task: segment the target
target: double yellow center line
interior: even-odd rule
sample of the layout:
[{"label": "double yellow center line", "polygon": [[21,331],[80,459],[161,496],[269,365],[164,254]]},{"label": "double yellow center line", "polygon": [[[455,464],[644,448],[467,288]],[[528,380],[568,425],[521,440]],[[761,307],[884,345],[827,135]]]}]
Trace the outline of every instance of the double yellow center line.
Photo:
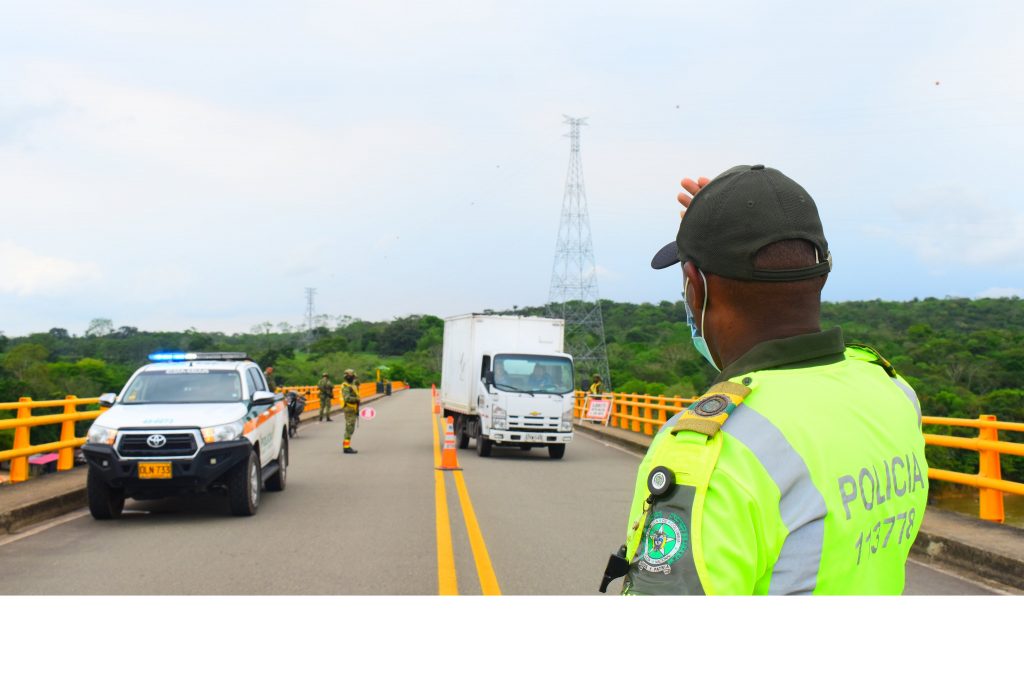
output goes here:
[{"label": "double yellow center line", "polygon": [[[433,436],[437,546],[438,578],[439,595],[458,595],[458,589],[445,480],[445,471],[440,470],[441,459],[440,435],[442,427],[442,417],[431,414],[431,423]],[[452,471],[467,530],[481,588],[484,595],[500,595],[501,591],[476,517],[461,469]]]}]

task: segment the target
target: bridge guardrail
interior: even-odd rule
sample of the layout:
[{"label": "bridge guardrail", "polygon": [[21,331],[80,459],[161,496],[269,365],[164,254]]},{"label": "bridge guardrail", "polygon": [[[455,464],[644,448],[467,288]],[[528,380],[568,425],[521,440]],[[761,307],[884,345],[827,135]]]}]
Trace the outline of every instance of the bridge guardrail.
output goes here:
[{"label": "bridge guardrail", "polygon": [[[13,448],[0,451],[0,462],[10,461],[10,483],[21,483],[29,478],[29,456],[56,451],[58,455],[57,471],[65,471],[74,468],[74,450],[85,443],[86,439],[75,435],[75,423],[94,420],[107,409],[99,407],[98,398],[80,398],[69,394],[65,399],[37,401],[25,396],[17,402],[0,403],[0,411],[17,411],[14,418],[0,419],[0,431],[14,430]],[[31,428],[36,427],[61,424],[60,440],[36,445],[31,444]],[[306,412],[319,409],[320,403],[317,386],[305,387],[280,387],[277,392],[295,390],[307,396]],[[361,399],[375,395],[375,383],[364,383],[359,386]],[[402,382],[392,382],[392,392],[409,389],[409,384]],[[61,408],[61,412],[42,414],[33,414],[34,410]],[[340,387],[336,387],[332,405],[341,405]],[[82,406],[98,406],[95,410],[79,411]]]},{"label": "bridge guardrail", "polygon": [[[85,443],[85,438],[75,437],[75,426],[77,422],[93,420],[103,412],[103,408],[87,411],[78,411],[79,406],[98,406],[98,398],[80,398],[70,395],[62,400],[35,401],[27,397],[21,397],[17,403],[0,403],[0,411],[16,411],[16,418],[0,419],[0,431],[14,429],[13,448],[0,452],[0,461],[11,461],[10,476],[11,483],[23,482],[28,478],[29,470],[28,456],[58,451],[57,471],[71,470],[74,465],[74,449]],[[31,427],[62,424],[59,441],[35,445],[31,445]],[[62,412],[43,415],[33,415],[33,410],[61,408]]]},{"label": "bridge guardrail", "polygon": [[[294,391],[305,398],[306,404],[303,412],[320,411],[320,399],[318,386],[312,385],[304,386],[284,386],[277,389],[279,393]],[[366,382],[359,385],[359,396],[363,399],[373,396],[376,392],[376,384],[371,382]],[[331,401],[331,406],[342,406],[341,387],[335,385]],[[391,381],[392,392],[406,390],[410,388],[406,382]]]},{"label": "bridge guardrail", "polygon": [[[925,444],[979,452],[979,474],[969,474],[933,468],[928,469],[928,478],[972,487],[979,489],[979,517],[984,520],[1002,523],[1005,518],[1003,502],[1003,494],[1024,495],[1024,484],[1005,480],[1001,476],[1000,454],[1024,456],[1024,444],[999,440],[999,430],[1024,432],[1024,424],[1000,421],[993,415],[982,415],[977,419],[951,418],[923,416],[923,425],[938,425],[978,429],[978,436],[971,438],[950,436],[925,432]],[[698,399],[610,392],[599,395],[612,401],[612,409],[609,421],[610,426],[652,436],[669,419]],[[580,420],[588,396],[587,392],[576,391],[575,417]]]}]

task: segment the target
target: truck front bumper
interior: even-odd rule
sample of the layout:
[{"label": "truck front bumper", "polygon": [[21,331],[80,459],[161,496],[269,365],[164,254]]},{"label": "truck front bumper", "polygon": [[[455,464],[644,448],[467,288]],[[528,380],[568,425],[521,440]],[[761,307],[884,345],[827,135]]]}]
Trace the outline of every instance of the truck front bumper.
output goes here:
[{"label": "truck front bumper", "polygon": [[[200,492],[222,477],[234,467],[248,458],[253,446],[246,438],[232,441],[204,445],[194,457],[177,459],[133,458],[121,458],[112,446],[87,444],[81,448],[89,467],[109,486],[123,490],[126,496],[154,497],[171,496],[187,492]],[[140,479],[138,469],[139,462],[170,462],[172,477],[164,479]]]},{"label": "truck front bumper", "polygon": [[570,443],[573,438],[573,432],[542,432],[507,430],[496,430],[492,429],[486,437],[496,443],[533,444],[544,445],[549,444]]}]

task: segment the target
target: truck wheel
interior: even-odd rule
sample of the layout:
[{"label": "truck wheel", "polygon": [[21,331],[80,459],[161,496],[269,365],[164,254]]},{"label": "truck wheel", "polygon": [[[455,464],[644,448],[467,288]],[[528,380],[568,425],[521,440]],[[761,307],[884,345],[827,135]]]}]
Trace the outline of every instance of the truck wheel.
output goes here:
[{"label": "truck wheel", "polygon": [[287,478],[287,470],[289,454],[288,438],[282,437],[282,442],[280,451],[277,459],[278,469],[274,474],[269,477],[266,483],[267,490],[277,492],[285,490]]},{"label": "truck wheel", "polygon": [[458,449],[468,449],[470,437],[466,429],[466,419],[460,416],[456,419],[455,430],[457,434],[457,445]]},{"label": "truck wheel", "polygon": [[89,510],[95,520],[105,520],[117,518],[122,514],[125,501],[125,497],[122,491],[118,491],[106,484],[98,474],[90,467],[87,476],[87,493]]},{"label": "truck wheel", "polygon": [[228,495],[230,507],[232,514],[238,516],[253,516],[257,511],[260,499],[261,483],[261,477],[259,461],[256,453],[253,449],[246,461],[238,464],[230,473],[228,477]]},{"label": "truck wheel", "polygon": [[566,449],[566,445],[564,444],[552,444],[548,446],[549,456],[552,459],[561,459],[564,455]]},{"label": "truck wheel", "polygon": [[476,439],[476,448],[477,452],[480,457],[487,457],[491,455],[492,442],[481,434]]}]

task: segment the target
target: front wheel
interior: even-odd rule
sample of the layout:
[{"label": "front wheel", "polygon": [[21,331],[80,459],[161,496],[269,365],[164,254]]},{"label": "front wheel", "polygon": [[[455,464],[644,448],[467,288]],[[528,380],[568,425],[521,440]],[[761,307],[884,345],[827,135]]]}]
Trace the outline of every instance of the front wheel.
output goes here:
[{"label": "front wheel", "polygon": [[125,497],[123,491],[116,490],[106,484],[98,474],[90,467],[87,476],[87,489],[88,505],[93,518],[99,520],[108,520],[120,517],[125,503]]},{"label": "front wheel", "polygon": [[232,514],[238,516],[251,516],[256,514],[259,504],[262,485],[260,467],[257,453],[253,450],[246,461],[237,465],[230,473],[228,479],[228,495],[230,507]]},{"label": "front wheel", "polygon": [[477,454],[481,457],[487,457],[491,455],[492,442],[481,434],[476,437],[476,446]]},{"label": "front wheel", "polygon": [[552,444],[548,446],[549,456],[552,459],[561,459],[564,455],[566,449],[566,445],[564,444]]}]

